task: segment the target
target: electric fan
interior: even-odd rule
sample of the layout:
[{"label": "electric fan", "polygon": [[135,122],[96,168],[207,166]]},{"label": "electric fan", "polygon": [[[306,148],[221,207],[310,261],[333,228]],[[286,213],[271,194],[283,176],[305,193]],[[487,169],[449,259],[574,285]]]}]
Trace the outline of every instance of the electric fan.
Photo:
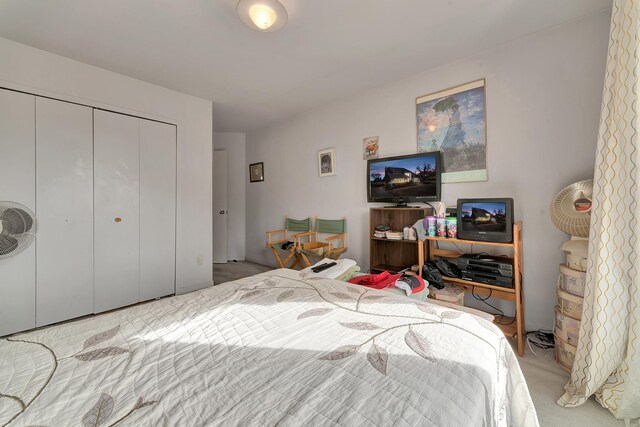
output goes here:
[{"label": "electric fan", "polygon": [[584,238],[588,237],[590,228],[591,202],[593,187],[593,180],[583,180],[570,185],[566,187],[557,194],[551,204],[550,211],[552,221],[557,228],[572,236]]},{"label": "electric fan", "polygon": [[24,250],[33,242],[37,228],[37,224],[34,213],[27,207],[16,202],[0,201],[0,259],[8,258],[12,256],[16,255]]},{"label": "electric fan", "polygon": [[593,180],[590,179],[577,182],[566,187],[559,192],[553,200],[550,207],[551,220],[557,228],[566,233],[571,235],[571,239],[561,245],[561,249],[567,253],[567,266],[578,271],[586,271],[588,240],[590,226],[593,184]]}]

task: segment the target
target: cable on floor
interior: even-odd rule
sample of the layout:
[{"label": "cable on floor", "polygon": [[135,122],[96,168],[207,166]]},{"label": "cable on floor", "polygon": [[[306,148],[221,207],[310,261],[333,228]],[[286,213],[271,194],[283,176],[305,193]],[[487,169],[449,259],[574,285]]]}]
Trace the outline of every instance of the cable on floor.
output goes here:
[{"label": "cable on floor", "polygon": [[[530,331],[525,333],[525,337],[528,345],[531,351],[534,355],[538,357],[542,357],[546,354],[547,350],[551,349],[555,347],[555,339],[552,331],[540,329],[536,331]],[[538,354],[533,348],[534,346],[538,348],[543,350],[542,355]]]}]

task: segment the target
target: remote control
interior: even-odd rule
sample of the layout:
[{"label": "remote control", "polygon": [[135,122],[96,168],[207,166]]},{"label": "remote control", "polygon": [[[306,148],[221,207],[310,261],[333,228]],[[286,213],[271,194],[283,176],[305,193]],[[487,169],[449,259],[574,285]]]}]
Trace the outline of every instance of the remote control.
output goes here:
[{"label": "remote control", "polygon": [[312,270],[314,273],[318,273],[334,266],[338,264],[336,262],[332,262],[330,263],[325,263],[313,268]]}]

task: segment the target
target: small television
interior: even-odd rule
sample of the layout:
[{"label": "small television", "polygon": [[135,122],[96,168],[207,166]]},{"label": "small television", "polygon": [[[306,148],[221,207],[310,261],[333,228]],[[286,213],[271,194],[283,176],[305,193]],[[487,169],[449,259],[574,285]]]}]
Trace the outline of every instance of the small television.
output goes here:
[{"label": "small television", "polygon": [[422,202],[439,201],[441,196],[441,171],[442,165],[440,151],[367,160],[367,180],[368,202],[394,203],[398,206],[406,206],[406,202]]},{"label": "small television", "polygon": [[507,243],[512,242],[513,238],[513,198],[475,198],[473,199],[458,199],[457,206],[457,224],[458,238],[468,240]]}]

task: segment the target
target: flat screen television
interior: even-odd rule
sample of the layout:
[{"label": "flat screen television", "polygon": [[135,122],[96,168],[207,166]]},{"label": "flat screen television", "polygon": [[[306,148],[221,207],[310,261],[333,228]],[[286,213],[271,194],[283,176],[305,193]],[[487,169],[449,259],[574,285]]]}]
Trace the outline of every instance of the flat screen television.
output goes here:
[{"label": "flat screen television", "polygon": [[458,238],[468,240],[507,243],[513,241],[513,199],[509,198],[478,198],[476,199],[458,199],[457,206],[457,224]]},{"label": "flat screen television", "polygon": [[367,178],[368,202],[394,203],[399,206],[404,206],[408,202],[421,202],[440,201],[441,193],[441,170],[442,166],[440,152],[436,151],[400,156],[367,160]]}]

